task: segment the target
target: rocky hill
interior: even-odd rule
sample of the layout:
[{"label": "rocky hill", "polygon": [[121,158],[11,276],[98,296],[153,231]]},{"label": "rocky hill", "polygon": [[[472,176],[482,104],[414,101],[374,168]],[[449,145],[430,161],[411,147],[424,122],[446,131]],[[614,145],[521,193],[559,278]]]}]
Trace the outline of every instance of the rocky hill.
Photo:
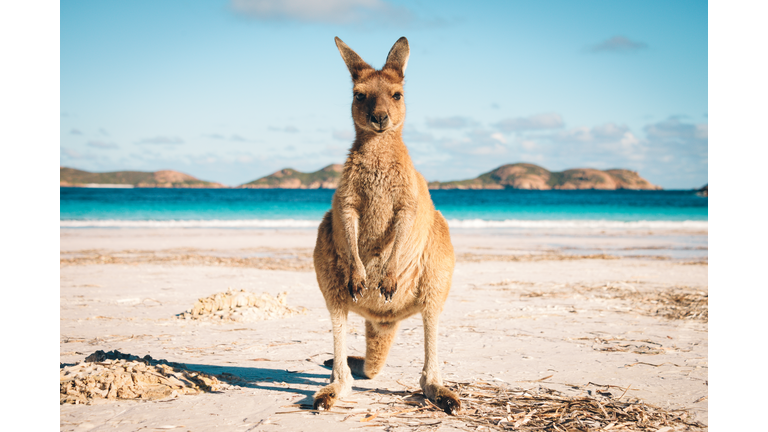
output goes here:
[{"label": "rocky hill", "polygon": [[637,172],[621,169],[600,170],[585,168],[571,169],[560,172],[552,172],[534,164],[524,163],[517,163],[504,165],[491,171],[469,180],[443,182],[429,182],[430,189],[503,189],[507,188],[544,190],[557,189],[565,190],[572,189],[599,189],[603,190],[630,189],[656,190],[661,189],[639,176]]},{"label": "rocky hill", "polygon": [[[539,166],[527,163],[517,163],[504,165],[473,179],[444,182],[429,182],[429,189],[534,189],[538,190],[561,189],[601,189],[605,190],[630,189],[657,190],[662,188],[652,184],[633,171],[621,169],[600,170],[584,168],[553,172]],[[203,181],[183,173],[169,170],[153,172],[126,171],[95,173],[70,168],[60,167],[60,186],[77,186],[120,185],[137,187],[222,188],[228,187],[218,183]],[[343,165],[333,164],[311,173],[305,173],[289,168],[282,170],[237,187],[242,188],[333,189],[338,187]]]},{"label": "rocky hill", "polygon": [[167,170],[152,172],[130,171],[123,171],[96,173],[64,167],[60,167],[60,186],[74,186],[78,187],[87,186],[112,185],[140,187],[175,188],[223,188],[228,187],[219,183],[203,181],[191,176],[177,171]]},{"label": "rocky hill", "polygon": [[338,187],[340,177],[343,166],[340,164],[333,164],[311,173],[305,173],[289,168],[281,170],[269,175],[239,186],[241,188],[273,188],[296,189],[334,189]]}]

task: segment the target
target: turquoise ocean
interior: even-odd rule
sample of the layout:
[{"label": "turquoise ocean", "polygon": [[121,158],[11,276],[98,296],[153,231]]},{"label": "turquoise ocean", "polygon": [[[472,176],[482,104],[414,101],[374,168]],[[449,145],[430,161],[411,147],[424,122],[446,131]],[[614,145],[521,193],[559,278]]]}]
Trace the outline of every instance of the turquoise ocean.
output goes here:
[{"label": "turquoise ocean", "polygon": [[[325,212],[330,209],[334,190],[266,189],[174,189],[152,188],[82,188],[60,187],[60,226],[70,228],[94,228],[98,227],[121,228],[168,228],[175,227],[198,228],[316,228]],[[447,218],[451,228],[561,228],[576,227],[607,228],[659,228],[708,229],[708,198],[699,196],[693,191],[633,191],[629,190],[603,191],[596,190],[540,191],[506,189],[502,190],[430,190],[436,208]]]}]

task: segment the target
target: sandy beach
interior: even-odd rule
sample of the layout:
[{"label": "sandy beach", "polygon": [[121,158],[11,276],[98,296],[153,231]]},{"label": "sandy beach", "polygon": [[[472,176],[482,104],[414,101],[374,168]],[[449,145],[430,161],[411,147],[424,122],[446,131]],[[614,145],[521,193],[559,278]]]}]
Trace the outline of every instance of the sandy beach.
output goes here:
[{"label": "sandy beach", "polygon": [[[328,382],[330,371],[322,362],[332,357],[331,325],[312,265],[315,230],[220,229],[60,229],[60,362],[64,367],[78,363],[97,350],[121,352],[184,364],[187,368],[220,377],[218,391],[146,401],[97,399],[88,404],[61,404],[60,413],[61,431],[207,430],[324,431],[357,430],[477,430],[471,422],[426,409],[400,415],[389,415],[404,410],[403,400],[422,407],[413,397],[424,360],[422,321],[418,315],[403,321],[383,372],[373,380],[355,380],[354,393],[331,411],[317,414],[307,409],[313,393]],[[451,233],[457,259],[452,289],[441,318],[439,348],[443,379],[449,383],[484,383],[532,390],[553,389],[569,397],[584,396],[612,400],[638,400],[670,411],[687,409],[700,423],[708,424],[708,232],[691,230],[457,229]],[[231,289],[275,296],[285,292],[287,306],[303,313],[258,321],[190,320],[176,318],[200,299]],[[357,315],[350,315],[349,355],[365,354],[365,322]]]}]

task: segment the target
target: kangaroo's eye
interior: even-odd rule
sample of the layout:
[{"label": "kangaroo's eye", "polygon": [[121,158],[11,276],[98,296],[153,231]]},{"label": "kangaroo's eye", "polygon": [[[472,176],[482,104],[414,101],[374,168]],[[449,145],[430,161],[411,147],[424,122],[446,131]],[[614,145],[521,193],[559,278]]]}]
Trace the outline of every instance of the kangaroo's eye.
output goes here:
[{"label": "kangaroo's eye", "polygon": [[365,94],[360,93],[356,93],[355,95],[355,99],[358,101],[362,101],[365,100],[366,96]]},{"label": "kangaroo's eye", "polygon": [[402,98],[402,94],[400,93],[395,93],[393,96],[394,99],[396,100],[400,100]]}]

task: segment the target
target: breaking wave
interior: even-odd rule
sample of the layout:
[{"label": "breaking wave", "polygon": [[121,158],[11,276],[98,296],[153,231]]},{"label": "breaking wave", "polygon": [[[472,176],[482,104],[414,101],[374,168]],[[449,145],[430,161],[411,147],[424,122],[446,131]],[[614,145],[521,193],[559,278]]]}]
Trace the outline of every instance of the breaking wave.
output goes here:
[{"label": "breaking wave", "polygon": [[586,220],[508,220],[498,221],[477,219],[463,220],[452,219],[447,221],[451,228],[599,228],[648,229],[677,229],[704,230],[708,229],[708,221],[694,221],[690,220],[680,221],[649,221],[645,220],[637,221]]},{"label": "breaking wave", "polygon": [[[127,220],[106,219],[102,220],[60,220],[60,228],[318,228],[320,220],[280,219],[219,220]],[[476,229],[489,228],[591,228],[596,229],[609,228],[632,229],[663,229],[708,230],[708,221],[649,221],[645,220],[635,221],[589,220],[494,220],[472,219],[463,220],[451,219],[447,221],[451,228],[472,228]]]}]

